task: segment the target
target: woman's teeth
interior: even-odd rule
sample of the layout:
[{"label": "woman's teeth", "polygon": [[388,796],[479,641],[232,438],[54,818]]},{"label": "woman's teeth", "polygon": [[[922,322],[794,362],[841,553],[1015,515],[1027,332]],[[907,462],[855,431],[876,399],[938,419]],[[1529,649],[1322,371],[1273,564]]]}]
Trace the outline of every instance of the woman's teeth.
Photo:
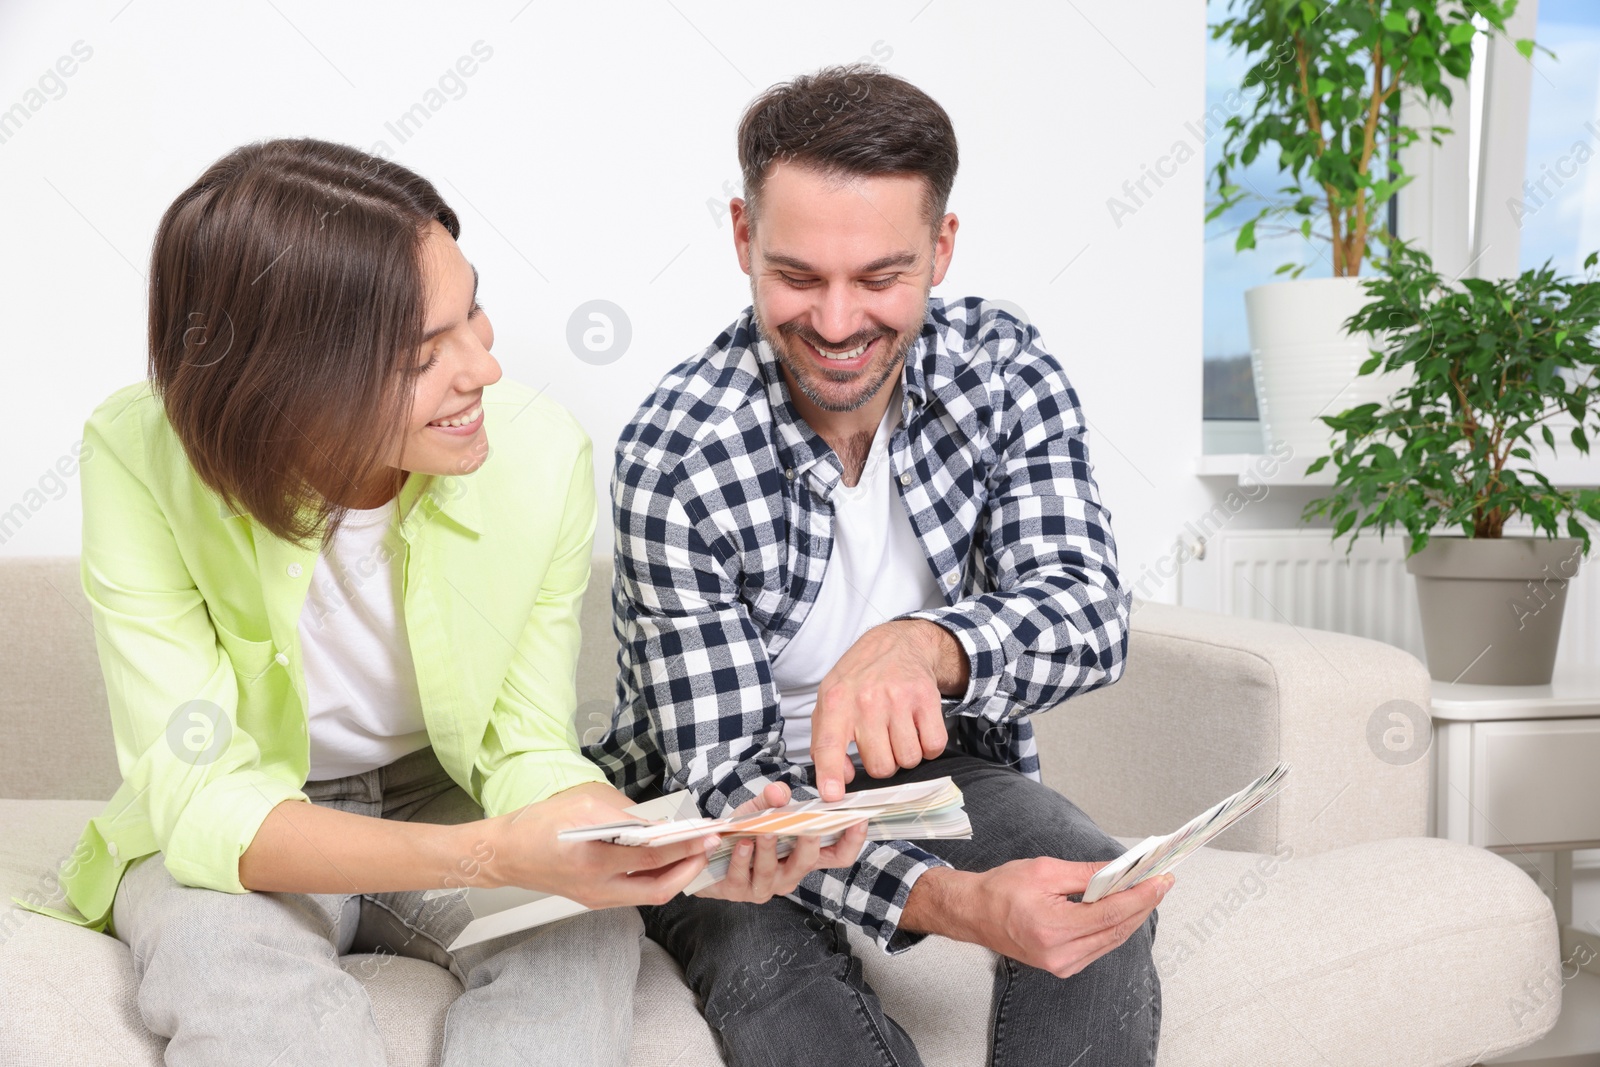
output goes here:
[{"label": "woman's teeth", "polygon": [[826,359],[842,361],[857,358],[873,343],[869,341],[853,349],[841,352],[832,352],[820,348],[816,350]]},{"label": "woman's teeth", "polygon": [[447,419],[437,420],[428,424],[430,426],[456,428],[467,426],[477,421],[482,416],[482,409],[481,404],[460,415]]}]

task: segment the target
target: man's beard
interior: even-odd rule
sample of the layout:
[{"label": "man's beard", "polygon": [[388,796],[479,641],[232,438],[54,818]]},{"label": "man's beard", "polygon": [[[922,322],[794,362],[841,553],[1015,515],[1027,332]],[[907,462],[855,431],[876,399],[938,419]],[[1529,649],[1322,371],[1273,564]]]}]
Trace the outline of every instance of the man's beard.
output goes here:
[{"label": "man's beard", "polygon": [[[790,378],[808,400],[824,411],[836,413],[856,410],[871,401],[890,380],[896,376],[921,330],[921,323],[914,329],[898,335],[893,330],[882,327],[859,332],[839,344],[828,343],[807,326],[791,322],[772,329],[763,318],[752,281],[752,301],[759,330],[772,344],[780,362],[789,372]],[[881,360],[875,356],[874,361],[860,372],[829,372],[825,367],[818,370],[810,354],[790,348],[804,340],[820,350],[848,350],[883,337],[892,348],[889,357]],[[862,374],[872,375],[867,386],[858,394],[847,399],[831,396],[822,388],[825,382],[840,384],[857,381]]]}]

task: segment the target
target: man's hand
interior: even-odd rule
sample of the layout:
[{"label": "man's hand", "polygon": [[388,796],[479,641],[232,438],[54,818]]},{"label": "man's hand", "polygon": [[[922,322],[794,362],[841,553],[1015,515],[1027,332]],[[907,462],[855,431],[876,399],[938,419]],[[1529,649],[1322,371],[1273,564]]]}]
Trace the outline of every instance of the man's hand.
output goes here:
[{"label": "man's hand", "polygon": [[979,874],[940,867],[924,873],[912,887],[899,926],[911,932],[934,933],[982,945],[1020,962],[1067,978],[1120,945],[1142,925],[1173,884],[1172,874],[1153,878],[1087,905],[1067,900],[1068,894],[1081,893],[1094,873],[1106,864],[1040,858],[1013,861]]},{"label": "man's hand", "polygon": [[[772,897],[791,893],[809,872],[815,869],[847,867],[855,863],[865,841],[866,825],[864,821],[848,828],[837,842],[823,849],[815,836],[798,836],[792,851],[781,860],[776,856],[776,836],[741,839],[734,847],[725,879],[699,891],[696,896],[762,904]],[[770,783],[763,791],[762,795],[737,808],[733,814],[742,815],[785,806],[790,800],[790,789],[783,783]]]},{"label": "man's hand", "polygon": [[708,855],[720,841],[713,835],[669,845],[636,847],[598,842],[563,842],[556,836],[561,830],[618,821],[620,809],[631,803],[621,793],[606,785],[585,785],[566,790],[542,802],[466,827],[481,828],[488,845],[481,878],[465,884],[513,885],[561,895],[593,909],[630,905],[661,905],[672,899],[705,868]]},{"label": "man's hand", "polygon": [[963,649],[945,628],[924,620],[899,620],[872,628],[859,638],[821,681],[812,720],[811,754],[823,800],[840,800],[855,773],[847,749],[854,740],[865,771],[874,778],[883,778],[942,754],[947,742],[941,700],[942,695],[960,696],[967,690],[969,666]]}]

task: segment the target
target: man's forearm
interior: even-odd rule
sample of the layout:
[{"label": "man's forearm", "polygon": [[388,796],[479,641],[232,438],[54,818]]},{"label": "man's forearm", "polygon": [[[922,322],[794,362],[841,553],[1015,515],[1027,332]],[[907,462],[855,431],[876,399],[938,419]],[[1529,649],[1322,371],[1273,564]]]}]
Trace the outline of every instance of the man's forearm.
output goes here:
[{"label": "man's forearm", "polygon": [[954,940],[971,941],[975,939],[964,917],[976,875],[949,867],[935,867],[924,872],[914,883],[903,907],[898,927],[908,933],[937,934]]}]

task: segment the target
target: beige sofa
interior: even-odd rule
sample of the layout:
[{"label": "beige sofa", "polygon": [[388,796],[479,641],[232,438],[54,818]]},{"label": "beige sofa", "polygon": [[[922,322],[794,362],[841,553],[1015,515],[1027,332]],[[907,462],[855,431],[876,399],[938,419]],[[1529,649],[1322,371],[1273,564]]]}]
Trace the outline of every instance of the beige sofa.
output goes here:
[{"label": "beige sofa", "polygon": [[[1426,837],[1427,759],[1399,767],[1377,757],[1368,740],[1369,719],[1389,700],[1428,706],[1428,677],[1409,655],[1369,640],[1145,604],[1135,612],[1127,675],[1118,685],[1073,701],[1037,720],[1045,776],[1111,831],[1130,838],[1171,829],[1283,758],[1295,765],[1286,793],[1184,865],[1162,909],[1156,951],[1164,994],[1161,1065],[1465,1065],[1529,1044],[1553,1025],[1559,1011],[1558,945],[1551,905],[1527,876],[1491,853]],[[0,560],[0,798],[0,886],[5,896],[57,894],[52,871],[118,781],[102,686],[75,559]],[[159,1064],[163,1045],[140,1024],[127,949],[114,939],[12,907],[0,922],[0,1063],[71,1067]],[[985,1063],[992,956],[984,949],[934,938],[893,959],[860,945],[869,979],[933,1066],[970,1067]],[[443,1015],[459,986],[445,970],[420,961],[347,957],[346,965],[365,980],[394,1065],[435,1063]],[[637,991],[633,1062],[641,1067],[710,1067],[723,1061],[673,961],[647,943]],[[593,728],[610,692],[611,640],[604,597],[609,571],[599,563],[586,607],[579,730]]]}]

